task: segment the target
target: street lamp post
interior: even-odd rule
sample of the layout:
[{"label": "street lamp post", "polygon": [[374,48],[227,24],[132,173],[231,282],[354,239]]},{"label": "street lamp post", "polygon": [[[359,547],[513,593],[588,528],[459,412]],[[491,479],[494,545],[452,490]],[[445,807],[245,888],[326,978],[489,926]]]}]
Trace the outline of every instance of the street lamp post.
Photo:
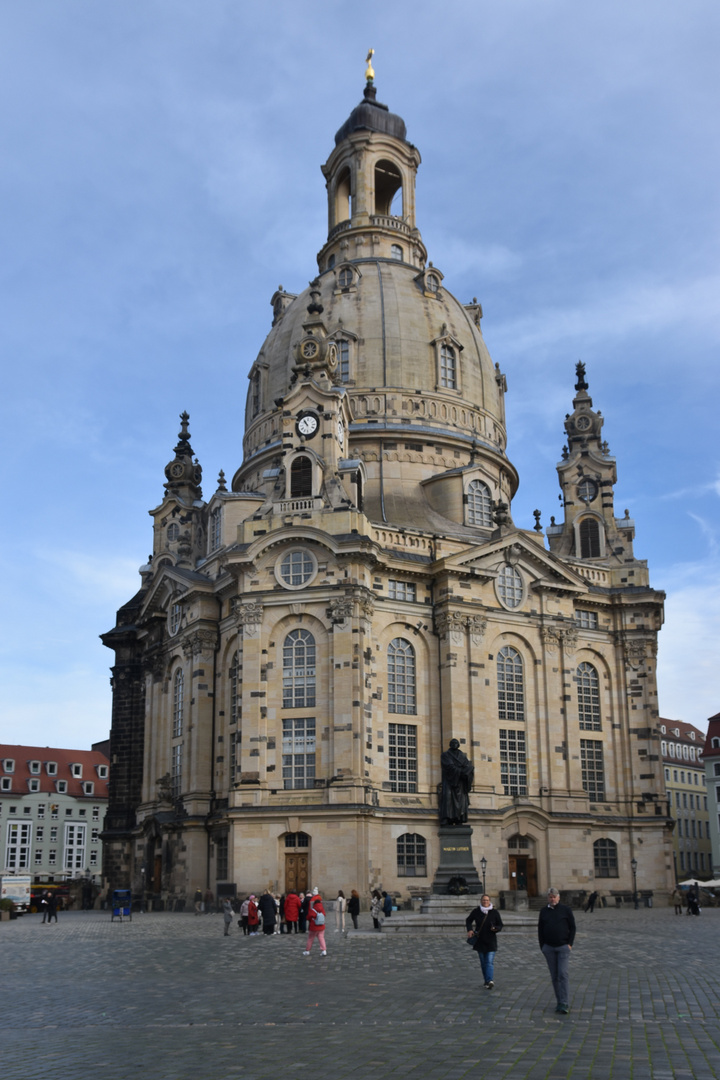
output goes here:
[{"label": "street lamp post", "polygon": [[637,890],[637,874],[638,862],[634,857],[631,861],[631,867],[633,878],[633,897],[635,910],[638,910],[639,906],[639,900]]},{"label": "street lamp post", "polygon": [[487,861],[484,855],[481,860],[482,880],[483,895],[485,894],[486,888],[486,873]]}]

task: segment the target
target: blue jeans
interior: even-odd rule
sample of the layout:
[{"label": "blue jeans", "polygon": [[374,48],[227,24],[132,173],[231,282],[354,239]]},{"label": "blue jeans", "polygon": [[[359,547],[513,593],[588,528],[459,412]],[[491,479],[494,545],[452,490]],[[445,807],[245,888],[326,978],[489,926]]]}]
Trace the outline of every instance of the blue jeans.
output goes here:
[{"label": "blue jeans", "polygon": [[478,954],[482,969],[485,984],[493,981],[494,961],[495,952],[482,952],[478,951]]},{"label": "blue jeans", "polygon": [[567,1005],[569,1001],[569,976],[568,972],[570,953],[569,944],[555,947],[545,944],[542,948],[550,973],[558,1005]]}]

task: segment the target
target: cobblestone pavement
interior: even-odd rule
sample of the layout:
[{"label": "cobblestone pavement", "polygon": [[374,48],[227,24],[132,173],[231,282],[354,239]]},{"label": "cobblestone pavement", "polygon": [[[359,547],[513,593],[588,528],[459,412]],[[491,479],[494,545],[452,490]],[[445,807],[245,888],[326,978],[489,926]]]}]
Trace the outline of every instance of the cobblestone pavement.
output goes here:
[{"label": "cobblestone pavement", "polygon": [[146,914],[120,924],[103,912],[60,914],[59,924],[45,925],[33,914],[0,926],[2,988],[0,1068],[3,1080],[53,1077],[160,1080],[327,1080],[404,1077],[433,1080],[492,1076],[493,1080],[562,1080],[566,1077],[641,1080],[720,1077],[720,910],[705,910],[700,918],[676,917],[669,908],[578,913],[579,934],[571,958],[571,1015],[557,1016],[548,974],[534,934],[510,930],[499,941],[493,991],[483,989],[477,957],[465,943],[462,923],[456,937],[363,932],[345,937],[328,929],[328,957],[302,955],[304,937],[243,937],[235,925],[226,939],[220,915]]}]

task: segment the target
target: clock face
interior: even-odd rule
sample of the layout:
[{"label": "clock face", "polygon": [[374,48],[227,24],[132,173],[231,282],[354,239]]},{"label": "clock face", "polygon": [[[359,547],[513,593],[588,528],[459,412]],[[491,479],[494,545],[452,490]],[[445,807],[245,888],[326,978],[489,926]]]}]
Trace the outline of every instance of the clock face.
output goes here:
[{"label": "clock face", "polygon": [[317,343],[313,341],[306,341],[302,347],[302,353],[303,357],[310,359],[316,356],[318,349]]},{"label": "clock face", "polygon": [[296,426],[298,433],[304,437],[309,438],[315,435],[319,426],[319,419],[315,414],[309,413],[298,418]]},{"label": "clock face", "polygon": [[579,430],[586,430],[591,426],[591,421],[589,417],[584,415],[582,415],[576,419],[576,428]]}]

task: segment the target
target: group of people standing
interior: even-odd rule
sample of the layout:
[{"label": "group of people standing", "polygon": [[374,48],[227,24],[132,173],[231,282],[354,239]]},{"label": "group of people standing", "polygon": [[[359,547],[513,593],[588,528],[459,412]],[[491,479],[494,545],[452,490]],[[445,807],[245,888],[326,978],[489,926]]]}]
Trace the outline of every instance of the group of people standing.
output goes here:
[{"label": "group of people standing", "polygon": [[[240,904],[238,925],[242,930],[244,936],[257,936],[261,933],[268,936],[275,934],[309,934],[305,954],[309,954],[313,943],[317,938],[322,955],[326,955],[325,931],[326,927],[326,913],[318,888],[306,893],[291,891],[279,897],[267,890],[261,895],[251,894]],[[334,904],[335,932],[345,932],[347,915],[352,921],[354,929],[358,929],[358,917],[360,910],[360,898],[357,890],[353,890],[347,899],[343,891],[339,890]],[[222,906],[224,921],[224,933],[227,937],[235,913],[232,901],[227,897]]]}]

